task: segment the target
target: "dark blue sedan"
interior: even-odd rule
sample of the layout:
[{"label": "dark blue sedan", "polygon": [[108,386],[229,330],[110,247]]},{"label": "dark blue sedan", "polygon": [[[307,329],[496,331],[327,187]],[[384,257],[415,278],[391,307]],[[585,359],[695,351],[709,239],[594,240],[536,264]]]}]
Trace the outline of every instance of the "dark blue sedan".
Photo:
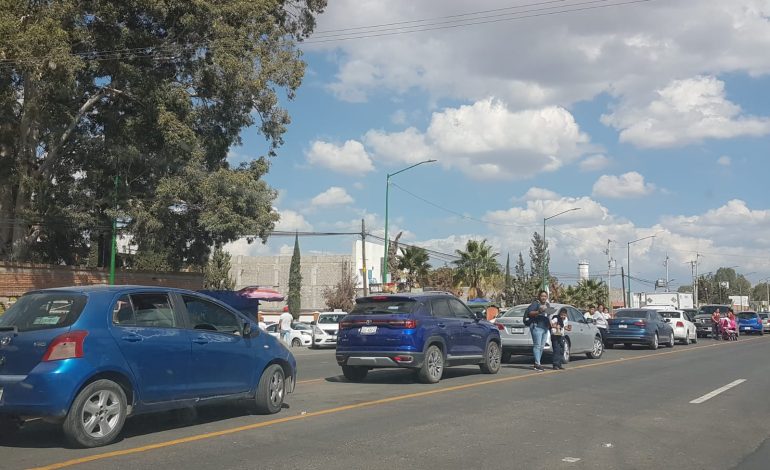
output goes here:
[{"label": "dark blue sedan", "polygon": [[634,344],[641,344],[653,349],[657,349],[661,343],[673,348],[675,341],[673,327],[654,309],[621,309],[616,312],[615,318],[610,319],[604,345],[610,349],[616,344],[624,344],[627,348]]},{"label": "dark blue sedan", "polygon": [[0,319],[0,428],[7,430],[22,419],[34,416],[61,422],[66,437],[77,446],[92,447],[108,444],[118,436],[128,415],[192,407],[201,403],[225,400],[249,400],[260,413],[276,413],[281,409],[286,393],[292,392],[296,377],[296,362],[292,354],[276,339],[261,331],[254,321],[224,304],[209,297],[189,291],[165,288],[128,286],[93,286],[34,291],[22,296]]},{"label": "dark blue sedan", "polygon": [[749,311],[738,312],[737,319],[738,317],[738,329],[741,334],[748,334],[755,333],[760,335],[764,335],[764,327],[761,317],[755,312]]}]

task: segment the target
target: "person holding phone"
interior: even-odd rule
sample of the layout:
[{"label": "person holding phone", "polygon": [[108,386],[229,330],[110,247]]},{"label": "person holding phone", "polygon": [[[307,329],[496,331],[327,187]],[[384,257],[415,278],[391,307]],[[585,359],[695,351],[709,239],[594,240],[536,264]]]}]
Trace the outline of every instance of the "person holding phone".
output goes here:
[{"label": "person holding phone", "polygon": [[539,294],[537,299],[526,309],[524,317],[524,324],[530,328],[530,332],[533,340],[533,348],[534,362],[533,369],[539,371],[544,371],[541,362],[543,351],[550,328],[550,321],[547,315],[547,311],[550,307],[548,300],[548,293],[542,289]]},{"label": "person holding phone", "polygon": [[553,359],[552,366],[554,370],[564,370],[564,366],[565,334],[567,330],[568,322],[568,312],[566,307],[562,307],[559,311],[558,314],[553,316],[551,320],[551,339],[553,351]]}]

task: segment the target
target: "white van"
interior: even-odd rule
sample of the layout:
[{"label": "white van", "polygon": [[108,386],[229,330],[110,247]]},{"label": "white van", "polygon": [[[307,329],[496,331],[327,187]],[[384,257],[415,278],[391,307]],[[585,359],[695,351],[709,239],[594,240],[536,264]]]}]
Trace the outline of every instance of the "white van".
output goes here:
[{"label": "white van", "polygon": [[321,312],[316,321],[312,323],[313,326],[311,348],[332,347],[336,347],[339,322],[348,313],[339,311],[340,312]]}]

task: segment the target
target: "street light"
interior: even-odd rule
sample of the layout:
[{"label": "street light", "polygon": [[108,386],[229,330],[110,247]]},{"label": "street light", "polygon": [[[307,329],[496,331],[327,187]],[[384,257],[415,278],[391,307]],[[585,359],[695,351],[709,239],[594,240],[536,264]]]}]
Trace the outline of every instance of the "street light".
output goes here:
[{"label": "street light", "polygon": [[391,174],[387,174],[386,181],[385,219],[384,248],[384,260],[382,272],[382,285],[388,282],[388,251],[389,247],[388,232],[388,209],[389,193],[390,179],[391,177],[408,170],[425,163],[430,163],[438,161],[434,159],[430,159],[428,160],[422,161],[400,170]]},{"label": "street light", "polygon": [[[543,247],[545,250],[546,236],[546,221],[554,218],[569,212],[579,210],[582,208],[576,207],[561,212],[551,216],[543,218]],[[546,269],[546,258],[547,257],[543,256],[542,263],[542,290],[547,290]]]},{"label": "street light", "polygon": [[631,272],[630,265],[631,267],[630,254],[630,245],[643,240],[654,238],[656,237],[656,235],[652,235],[635,240],[627,242],[627,258],[628,270],[627,274],[628,280],[628,307],[631,307]]}]

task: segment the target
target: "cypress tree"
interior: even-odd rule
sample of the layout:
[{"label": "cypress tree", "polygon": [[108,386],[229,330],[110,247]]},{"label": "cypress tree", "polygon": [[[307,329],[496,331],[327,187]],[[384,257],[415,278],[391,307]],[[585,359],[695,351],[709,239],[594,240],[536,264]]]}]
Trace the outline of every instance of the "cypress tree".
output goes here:
[{"label": "cypress tree", "polygon": [[299,319],[301,307],[301,292],[302,278],[300,270],[300,251],[298,241],[298,234],[295,234],[295,244],[290,266],[288,298],[287,301],[289,311],[295,319]]}]

